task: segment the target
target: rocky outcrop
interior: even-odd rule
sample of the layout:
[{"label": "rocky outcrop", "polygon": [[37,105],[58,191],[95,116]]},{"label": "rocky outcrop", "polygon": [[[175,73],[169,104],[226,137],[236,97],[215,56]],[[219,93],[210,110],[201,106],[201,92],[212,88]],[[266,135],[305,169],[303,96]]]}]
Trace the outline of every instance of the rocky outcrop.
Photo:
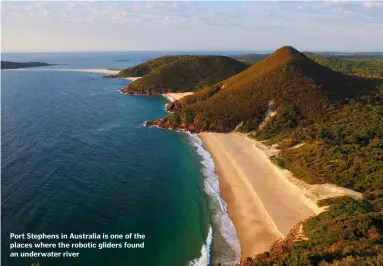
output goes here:
[{"label": "rocky outcrop", "polygon": [[[289,252],[296,242],[308,240],[308,238],[304,235],[303,230],[303,223],[309,219],[315,217],[315,215],[314,215],[300,221],[295,225],[293,227],[285,237],[278,240],[274,242],[270,248],[270,249],[267,256],[270,257],[276,257],[280,256]],[[247,260],[241,261],[239,265],[242,266],[252,266],[254,265],[251,258]]]},{"label": "rocky outcrop", "polygon": [[117,75],[104,75],[106,76],[101,76],[104,78],[118,78]]},{"label": "rocky outcrop", "polygon": [[145,89],[139,88],[139,89],[135,87],[128,85],[130,86],[125,87],[120,90],[121,93],[126,94],[146,95],[161,95],[161,93],[157,91],[150,89]]},{"label": "rocky outcrop", "polygon": [[197,133],[202,131],[199,127],[192,123],[190,124],[181,123],[178,118],[175,117],[171,115],[172,116],[165,117],[157,120],[149,121],[148,121],[144,124],[147,126],[156,126],[160,128],[177,129],[175,128],[188,131],[192,133]]}]

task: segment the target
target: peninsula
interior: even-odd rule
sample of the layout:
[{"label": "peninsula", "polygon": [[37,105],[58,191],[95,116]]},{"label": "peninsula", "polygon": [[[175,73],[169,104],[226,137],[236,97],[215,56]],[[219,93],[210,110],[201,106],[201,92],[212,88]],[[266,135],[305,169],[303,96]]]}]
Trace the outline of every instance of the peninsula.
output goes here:
[{"label": "peninsula", "polygon": [[[383,136],[383,83],[381,79],[365,78],[335,71],[333,65],[328,67],[315,56],[304,54],[286,45],[242,71],[205,87],[188,88],[192,93],[167,106],[173,113],[161,119],[146,123],[164,128],[179,128],[198,133],[208,150],[214,158],[222,196],[228,205],[228,213],[234,223],[241,244],[243,265],[271,265],[275,264],[298,265],[315,265],[321,262],[339,263],[345,259],[358,262],[365,260],[378,261],[383,247],[375,245],[375,241],[382,241],[382,216],[383,164],[382,142]],[[164,86],[157,91],[140,91],[145,94],[158,94]],[[348,246],[358,247],[350,252]],[[371,251],[368,255],[365,250]]]}]

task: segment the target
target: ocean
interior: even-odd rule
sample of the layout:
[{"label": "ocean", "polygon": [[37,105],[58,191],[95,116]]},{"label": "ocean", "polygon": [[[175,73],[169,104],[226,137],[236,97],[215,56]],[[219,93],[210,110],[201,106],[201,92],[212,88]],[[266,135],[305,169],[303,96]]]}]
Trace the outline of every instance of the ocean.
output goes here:
[{"label": "ocean", "polygon": [[[28,71],[6,70],[1,72],[1,131],[2,257],[2,265],[13,266],[30,265],[39,261],[41,266],[82,265],[117,265],[155,265],[159,266],[232,264],[239,260],[239,243],[233,226],[226,213],[226,207],[219,195],[218,179],[214,172],[214,162],[197,136],[190,133],[144,126],[144,121],[160,118],[168,114],[164,108],[168,100],[161,96],[137,96],[120,94],[119,89],[129,84],[127,80],[102,78],[102,74],[68,71]],[[78,249],[79,257],[54,259],[9,258],[10,233],[43,233],[47,234],[72,233],[124,234],[135,233],[145,234],[145,247],[133,249]],[[77,52],[73,53],[26,53],[2,54],[2,60],[19,61],[37,61],[61,64],[50,68],[118,68],[131,66],[165,54],[177,54],[168,52]],[[28,252],[32,249],[18,249],[19,252]]]}]

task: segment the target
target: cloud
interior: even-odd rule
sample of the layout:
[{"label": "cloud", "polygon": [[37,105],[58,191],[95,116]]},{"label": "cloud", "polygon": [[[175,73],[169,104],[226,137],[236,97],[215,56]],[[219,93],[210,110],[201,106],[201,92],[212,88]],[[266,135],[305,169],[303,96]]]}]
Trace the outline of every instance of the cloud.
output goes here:
[{"label": "cloud", "polygon": [[380,2],[377,1],[373,2],[364,2],[363,6],[366,8],[371,8],[375,7],[379,8],[383,7],[383,2]]},{"label": "cloud", "polygon": [[[107,45],[109,49],[205,49],[242,49],[277,48],[278,44],[297,43],[306,48],[324,47],[324,43],[332,44],[333,48],[362,49],[352,46],[356,43],[365,49],[378,46],[383,40],[381,8],[383,2],[346,2],[342,1],[312,2],[171,2],[130,2],[126,1],[100,2],[79,1],[73,2],[47,2],[2,2],[3,27],[6,40],[3,47],[23,47],[27,49],[28,41],[21,41],[26,32],[39,34],[41,41],[41,47],[45,47],[44,40],[66,36],[81,36],[82,41],[72,38],[71,43],[81,47],[87,47],[86,38],[94,40],[96,46]],[[64,50],[65,43],[58,43]],[[351,39],[359,42],[352,42]]]}]

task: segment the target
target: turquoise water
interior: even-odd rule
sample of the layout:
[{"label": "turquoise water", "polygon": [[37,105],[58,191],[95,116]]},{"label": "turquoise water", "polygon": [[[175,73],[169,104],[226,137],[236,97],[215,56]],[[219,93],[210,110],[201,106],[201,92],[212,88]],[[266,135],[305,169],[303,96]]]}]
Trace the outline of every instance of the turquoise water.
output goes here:
[{"label": "turquoise water", "polygon": [[[54,71],[2,71],[2,246],[2,265],[16,266],[27,265],[39,261],[41,265],[179,265],[202,265],[235,260],[236,238],[232,225],[225,214],[224,202],[220,200],[213,162],[196,137],[186,133],[143,126],[144,121],[162,117],[167,114],[164,108],[167,100],[160,96],[137,96],[120,94],[118,90],[130,82],[118,79],[103,79],[100,74]],[[118,234],[141,233],[146,235],[145,249],[80,250],[80,257],[75,259],[17,259],[8,257],[10,241],[8,237],[10,233],[114,233]]]}]

